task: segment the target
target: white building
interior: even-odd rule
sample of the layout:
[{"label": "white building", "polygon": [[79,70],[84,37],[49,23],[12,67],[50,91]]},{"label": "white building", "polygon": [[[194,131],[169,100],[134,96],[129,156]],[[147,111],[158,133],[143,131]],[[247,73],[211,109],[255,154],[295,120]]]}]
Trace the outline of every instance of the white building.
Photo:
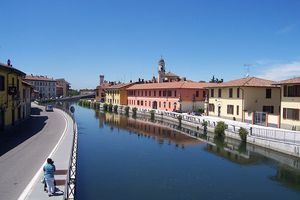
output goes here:
[{"label": "white building", "polygon": [[39,92],[39,98],[47,98],[45,99],[51,98],[55,98],[56,96],[56,80],[53,79],[46,76],[41,76],[27,75],[24,80],[29,83],[35,88],[33,89]]}]

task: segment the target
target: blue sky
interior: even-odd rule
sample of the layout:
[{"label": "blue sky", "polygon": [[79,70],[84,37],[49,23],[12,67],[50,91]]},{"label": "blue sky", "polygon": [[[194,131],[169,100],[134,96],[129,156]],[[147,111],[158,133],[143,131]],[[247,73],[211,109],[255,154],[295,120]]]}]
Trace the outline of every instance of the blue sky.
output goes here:
[{"label": "blue sky", "polygon": [[133,0],[94,0],[34,0],[0,0],[1,15],[0,22],[1,26],[0,37],[0,61],[5,62],[10,57],[14,66],[29,74],[39,74],[59,78],[63,77],[69,81],[74,88],[95,88],[99,81],[99,74],[104,74],[106,80],[127,81],[140,78],[148,79],[157,74],[157,63],[161,55],[165,58],[167,70],[196,81],[203,80],[207,81],[214,75],[225,80],[230,80],[243,77],[247,73],[244,64],[250,64],[250,75],[278,80],[300,75],[300,0],[250,0],[246,1],[238,0]]}]

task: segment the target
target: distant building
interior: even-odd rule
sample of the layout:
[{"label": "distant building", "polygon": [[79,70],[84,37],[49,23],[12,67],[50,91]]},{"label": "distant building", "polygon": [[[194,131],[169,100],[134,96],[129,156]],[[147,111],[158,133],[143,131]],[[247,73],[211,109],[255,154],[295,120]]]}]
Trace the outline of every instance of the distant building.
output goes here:
[{"label": "distant building", "polygon": [[95,89],[80,89],[79,91],[80,95],[91,95],[95,94]]},{"label": "distant building", "polygon": [[99,84],[96,88],[96,101],[104,103],[105,102],[105,98],[106,94],[105,93],[105,89],[111,85],[111,84],[106,81],[105,82],[104,75],[100,75],[100,80]]},{"label": "distant building", "polygon": [[7,64],[0,63],[0,130],[2,130],[6,127],[14,125],[19,122],[26,117],[24,114],[24,107],[21,105],[24,101],[23,87],[22,80],[26,74],[18,69],[12,67],[10,60],[8,60]]},{"label": "distant building", "polygon": [[277,84],[281,86],[281,118],[280,116],[281,123],[281,127],[283,128],[300,131],[300,77],[290,79],[281,81]]},{"label": "distant building", "polygon": [[223,118],[256,124],[260,125],[278,127],[279,125],[280,99],[280,88],[274,85],[274,81],[267,80],[254,77],[248,77],[221,83],[217,83],[214,85],[208,87],[209,91],[208,100],[206,106],[206,111],[207,115],[211,116],[215,116]]},{"label": "distant building", "polygon": [[46,76],[41,76],[35,75],[37,76],[31,75],[27,75],[24,79],[24,81],[28,82],[30,84],[35,88],[33,89],[39,92],[39,98],[46,98],[44,99],[55,98],[56,96],[56,80],[52,79],[54,78],[49,78]]},{"label": "distant building", "polygon": [[157,81],[158,83],[167,82],[177,81],[180,80],[180,77],[175,74],[171,72],[166,72],[165,66],[165,62],[163,58],[161,58],[158,63],[158,76]]},{"label": "distant building", "polygon": [[186,81],[173,81],[175,82],[151,83],[145,83],[135,84],[127,88],[128,94],[128,105],[134,107],[140,108],[155,109],[170,111],[175,111],[190,112],[198,110],[200,108],[204,109],[205,98],[208,90],[204,88],[213,84],[209,83]]},{"label": "distant building", "polygon": [[70,83],[65,80],[66,79],[60,78],[62,79],[56,79],[56,86],[58,89],[59,90],[56,95],[58,97],[62,96],[64,97],[68,96],[68,92],[70,88]]},{"label": "distant building", "polygon": [[127,99],[128,96],[127,91],[126,89],[132,85],[132,83],[126,83],[128,84],[122,83],[118,84],[116,84],[109,86],[105,89],[106,97],[105,96],[105,101],[107,104],[120,105],[126,105],[128,104]]}]

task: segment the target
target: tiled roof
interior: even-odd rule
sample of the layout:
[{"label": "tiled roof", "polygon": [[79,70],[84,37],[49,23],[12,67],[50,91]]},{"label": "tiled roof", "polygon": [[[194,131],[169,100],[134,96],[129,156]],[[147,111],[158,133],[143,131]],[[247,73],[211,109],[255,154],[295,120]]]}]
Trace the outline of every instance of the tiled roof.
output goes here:
[{"label": "tiled roof", "polygon": [[14,72],[22,76],[23,76],[27,75],[23,72],[15,68],[13,68],[13,67],[6,64],[0,63],[0,68],[5,70],[9,70]]},{"label": "tiled roof", "polygon": [[243,78],[235,80],[225,82],[221,83],[218,83],[214,86],[208,86],[211,87],[278,87],[274,85],[272,85],[276,82],[269,80],[253,77],[245,77],[247,78]]},{"label": "tiled roof", "polygon": [[127,87],[133,84],[134,83],[120,83],[122,84],[117,84],[106,87],[106,89],[120,89],[126,87]]},{"label": "tiled roof", "polygon": [[164,76],[167,77],[177,77],[179,76],[174,73],[170,72],[167,73],[165,73]]},{"label": "tiled roof", "polygon": [[25,81],[22,81],[22,84],[32,87],[33,87],[31,84]]},{"label": "tiled roof", "polygon": [[207,87],[212,85],[216,85],[213,83],[200,82],[182,81],[178,81],[176,82],[171,82],[155,83],[151,83],[135,84],[126,89],[128,90],[145,89],[167,89],[171,88],[176,89],[198,89]]},{"label": "tiled roof", "polygon": [[279,85],[284,84],[299,84],[300,82],[300,77],[296,77],[294,78],[289,79],[281,81],[280,81],[277,83],[275,83]]},{"label": "tiled roof", "polygon": [[37,81],[49,81],[56,82],[56,80],[53,80],[51,77],[51,79],[45,76],[36,76],[26,75],[26,78],[25,76],[24,80]]}]

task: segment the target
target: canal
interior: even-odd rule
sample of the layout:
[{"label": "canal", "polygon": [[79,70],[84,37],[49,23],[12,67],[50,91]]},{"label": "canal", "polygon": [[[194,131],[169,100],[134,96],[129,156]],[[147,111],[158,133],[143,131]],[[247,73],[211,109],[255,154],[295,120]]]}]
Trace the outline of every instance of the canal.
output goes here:
[{"label": "canal", "polygon": [[[300,163],[299,159],[255,146],[241,144],[239,141],[229,139],[221,140],[214,139],[213,134],[208,132],[206,136],[200,131],[194,130],[182,126],[177,130],[170,127],[177,127],[170,122],[154,121],[149,120],[146,116],[135,119],[121,115],[101,112],[75,105],[75,115],[78,125],[78,158],[77,181],[77,199],[130,200],[177,200],[222,199],[295,199],[300,200]],[[200,138],[200,140],[185,135],[190,134]]]}]

